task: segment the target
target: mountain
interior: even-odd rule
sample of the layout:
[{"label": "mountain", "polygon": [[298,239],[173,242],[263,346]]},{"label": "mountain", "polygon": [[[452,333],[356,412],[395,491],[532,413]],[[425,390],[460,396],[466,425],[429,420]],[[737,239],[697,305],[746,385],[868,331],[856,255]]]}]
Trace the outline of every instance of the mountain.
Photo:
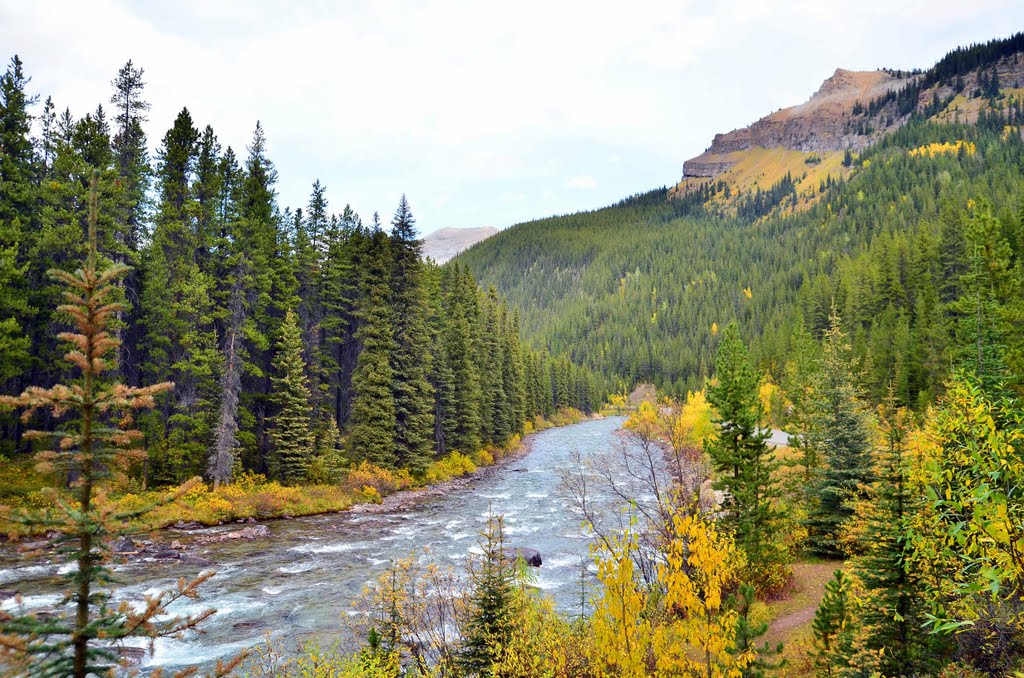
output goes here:
[{"label": "mountain", "polygon": [[[805,207],[814,201],[819,185],[850,176],[846,154],[864,150],[913,120],[928,119],[945,122],[976,122],[980,111],[990,109],[989,96],[995,91],[1014,98],[1024,86],[1024,60],[1017,58],[1022,46],[1019,36],[954,50],[927,71],[884,70],[864,71],[836,70],[805,103],[774,112],[744,128],[716,135],[707,151],[683,163],[683,175],[671,194],[676,197],[717,186],[716,201],[721,206],[735,206],[738,197],[749,192],[769,189],[789,176],[793,184],[796,207]],[[727,198],[721,195],[726,185],[729,189]]]},{"label": "mountain", "polygon": [[858,102],[864,103],[887,94],[905,85],[906,80],[886,71],[859,72],[837,69],[831,77],[825,80],[817,92],[805,103],[777,111],[744,128],[715,136],[709,149],[704,153],[685,162],[683,168],[683,178],[714,178],[731,168],[742,159],[744,152],[755,148],[772,149],[780,148],[810,153],[821,153],[862,148],[882,134],[881,130],[868,134],[859,134],[857,127],[851,125],[853,110]]},{"label": "mountain", "polygon": [[450,227],[442,228],[429,234],[423,238],[423,254],[438,263],[445,263],[459,253],[477,243],[498,233],[498,229],[492,225],[472,228],[458,228]]},{"label": "mountain", "polygon": [[[1007,260],[986,265],[1013,270],[1024,243],[1024,36],[954,50],[926,71],[835,72],[806,103],[769,115],[745,129],[718,135],[707,152],[685,163],[685,177],[676,185],[627,198],[608,208],[516,224],[455,258],[485,285],[491,284],[521,309],[523,338],[533,347],[569,354],[575,362],[612,374],[626,387],[646,381],[678,394],[701,386],[712,367],[720,328],[735,320],[762,370],[781,381],[800,332],[821,333],[834,306],[844,320],[871,396],[880,398],[892,381],[902,402],[918,405],[940,389],[950,363],[961,311],[955,310],[970,252],[1007,252]],[[994,224],[1000,229],[996,243],[970,240]],[[1024,373],[1023,346],[1017,366]]]}]

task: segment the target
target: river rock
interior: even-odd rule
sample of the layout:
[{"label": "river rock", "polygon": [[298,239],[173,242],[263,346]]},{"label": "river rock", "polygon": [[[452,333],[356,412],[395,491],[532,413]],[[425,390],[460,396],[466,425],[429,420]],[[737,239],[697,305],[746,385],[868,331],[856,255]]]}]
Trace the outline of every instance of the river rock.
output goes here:
[{"label": "river rock", "polygon": [[189,522],[179,521],[172,525],[170,529],[181,530],[192,530],[199,529],[203,527],[200,523],[192,521]]},{"label": "river rock", "polygon": [[540,567],[542,564],[542,558],[540,552],[536,549],[528,547],[518,547],[507,550],[507,555],[518,558],[522,558],[528,566],[535,567]]},{"label": "river rock", "polygon": [[257,524],[252,526],[248,526],[238,531],[223,532],[218,534],[204,536],[197,539],[195,543],[202,544],[208,544],[240,539],[251,540],[270,536],[270,529],[265,525]]},{"label": "river rock", "polygon": [[113,553],[118,554],[130,554],[138,552],[138,548],[134,542],[130,537],[124,536],[114,542],[112,548]]},{"label": "river rock", "polygon": [[35,541],[21,544],[18,546],[18,550],[22,552],[26,552],[39,551],[48,547],[51,545],[49,541]]}]

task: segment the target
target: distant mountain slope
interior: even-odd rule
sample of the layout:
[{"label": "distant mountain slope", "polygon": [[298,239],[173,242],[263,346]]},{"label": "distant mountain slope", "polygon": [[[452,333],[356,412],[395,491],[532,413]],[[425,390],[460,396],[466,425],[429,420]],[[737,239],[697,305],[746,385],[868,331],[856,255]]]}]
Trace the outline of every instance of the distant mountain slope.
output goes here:
[{"label": "distant mountain slope", "polygon": [[848,178],[849,152],[858,153],[912,120],[931,119],[946,122],[976,122],[980,111],[993,110],[994,94],[1013,99],[1024,93],[1024,59],[1020,58],[1024,37],[1019,34],[1007,39],[954,50],[927,71],[878,70],[861,72],[837,69],[807,102],[772,113],[744,128],[716,135],[707,151],[683,163],[683,176],[672,191],[673,198],[700,191],[707,202],[712,197],[717,205],[735,208],[740,195],[769,190],[788,175],[793,187],[793,200],[785,205],[803,209],[814,202],[822,184]]},{"label": "distant mountain slope", "polygon": [[[836,95],[850,88],[840,82],[818,94],[819,101],[783,119],[777,143],[799,145],[797,119],[810,130],[819,125],[808,111],[834,116],[840,108],[870,142],[851,152],[736,145],[731,167],[694,185],[652,191],[599,210],[539,220],[514,226],[460,254],[457,260],[521,308],[524,337],[533,346],[569,354],[576,362],[620,376],[627,383],[651,382],[676,392],[699,386],[712,368],[718,328],[737,319],[756,359],[778,376],[790,350],[790,337],[801,328],[819,332],[826,326],[833,299],[850,325],[851,338],[877,396],[889,379],[900,378],[906,403],[939,387],[950,357],[942,355],[943,321],[920,318],[918,291],[955,288],[963,256],[948,255],[940,267],[933,252],[963,252],[963,224],[975,212],[966,205],[991,204],[1012,224],[1024,199],[1024,106],[1022,80],[1024,40],[1014,39],[956,51],[927,72],[852,77],[857,96]],[[872,258],[853,274],[845,271],[868,251]],[[910,283],[926,269],[929,283]],[[925,347],[916,343],[926,331],[933,331]],[[1010,241],[1024,243],[1024,232]]]},{"label": "distant mountain slope", "polygon": [[818,153],[862,148],[882,134],[883,130],[861,135],[856,126],[851,126],[852,113],[858,101],[865,106],[871,100],[882,96],[906,84],[906,79],[884,71],[857,72],[837,69],[831,77],[825,80],[817,92],[806,103],[777,111],[744,128],[715,136],[711,146],[706,152],[685,162],[683,168],[683,178],[713,178],[730,168],[743,158],[743,152],[756,148],[769,149],[781,148],[797,151]]},{"label": "distant mountain slope", "polygon": [[497,233],[498,229],[492,225],[472,228],[460,228],[446,227],[433,232],[423,238],[423,254],[438,263],[445,263],[460,252],[485,239]]}]

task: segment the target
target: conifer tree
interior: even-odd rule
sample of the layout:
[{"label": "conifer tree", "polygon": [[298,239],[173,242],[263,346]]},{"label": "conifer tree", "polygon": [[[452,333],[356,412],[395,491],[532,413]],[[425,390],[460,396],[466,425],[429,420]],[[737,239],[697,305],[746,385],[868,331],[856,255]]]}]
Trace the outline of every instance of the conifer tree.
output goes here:
[{"label": "conifer tree", "polygon": [[473,359],[473,338],[472,327],[461,302],[456,301],[451,311],[447,341],[447,351],[453,363],[454,396],[452,406],[452,411],[455,427],[449,438],[450,448],[461,451],[465,454],[470,454],[481,447],[481,421],[478,405],[481,397],[479,368]]},{"label": "conifer tree", "polygon": [[[0,288],[3,292],[0,296],[0,386],[16,386],[14,379],[24,372],[30,356],[32,334],[26,326],[32,306],[28,263],[22,253],[32,231],[30,210],[34,196],[32,183],[34,171],[32,146],[30,136],[32,118],[28,109],[35,99],[26,92],[30,79],[24,76],[22,61],[14,55],[5,73],[0,78]],[[13,421],[7,424],[0,418],[0,432],[20,427]],[[12,434],[4,439],[17,438]]]},{"label": "conifer tree", "polygon": [[471,592],[464,639],[459,664],[467,675],[487,676],[492,674],[492,667],[514,631],[513,609],[516,577],[516,560],[508,555],[505,544],[503,516],[490,515],[480,545],[483,552],[471,571]]},{"label": "conifer tree", "polygon": [[348,445],[353,459],[365,460],[381,466],[392,468],[396,465],[397,458],[395,446],[396,416],[395,403],[392,388],[394,378],[390,359],[394,348],[390,283],[391,257],[388,237],[378,228],[371,233],[361,283],[361,291],[357,311],[360,321],[356,336],[360,349],[352,378],[352,399]]},{"label": "conifer tree", "polygon": [[431,364],[430,348],[431,340],[422,256],[422,243],[417,238],[414,219],[407,201],[403,194],[392,222],[390,246],[393,265],[390,278],[393,315],[394,347],[390,357],[393,376],[393,394],[396,415],[395,446],[398,464],[418,475],[424,472],[431,456],[434,425],[433,408],[433,392],[427,377]]},{"label": "conifer tree", "polygon": [[[114,166],[120,185],[116,210],[117,238],[116,260],[135,265],[139,262],[139,252],[145,238],[150,206],[148,199],[151,172],[146,136],[142,126],[151,105],[142,98],[144,86],[143,69],[135,67],[130,59],[118,72],[111,84],[114,90],[109,102],[113,106],[115,129],[111,142]],[[124,293],[126,305],[125,326],[117,330],[123,341],[118,368],[130,383],[137,383],[140,376],[138,357],[143,339],[139,320],[141,312],[142,277],[134,268],[124,278]]]},{"label": "conifer tree", "polygon": [[707,387],[707,400],[716,410],[717,434],[705,445],[717,475],[715,486],[727,493],[725,522],[735,533],[736,544],[746,553],[751,578],[763,586],[780,586],[787,577],[777,569],[785,567],[786,554],[779,546],[779,515],[773,503],[779,492],[773,474],[778,464],[765,442],[768,432],[759,425],[763,415],[762,405],[758,396],[758,384],[736,325],[731,323],[725,330],[716,358],[716,380]]},{"label": "conifer tree", "polygon": [[773,647],[766,644],[757,645],[758,641],[768,630],[770,624],[766,621],[755,621],[750,617],[755,600],[755,588],[745,583],[740,585],[738,593],[731,598],[729,607],[736,610],[737,615],[733,650],[730,651],[735,655],[752,657],[742,669],[742,678],[763,678],[784,667],[787,663],[784,658],[772,660],[772,657],[782,654],[783,644],[779,643]]},{"label": "conifer tree", "polygon": [[203,267],[200,253],[209,251],[209,244],[194,217],[197,210],[192,184],[197,156],[199,135],[187,109],[183,109],[163,139],[157,173],[160,195],[152,241],[143,253],[144,279],[140,321],[145,330],[145,360],[143,371],[147,378],[175,380],[177,399],[164,398],[159,409],[160,419],[157,425],[161,440],[153,447],[152,459],[156,481],[179,482],[202,472],[207,451],[212,441],[218,391],[216,382],[221,364],[216,335],[213,279]]},{"label": "conifer tree", "polygon": [[880,445],[876,459],[875,482],[871,485],[860,515],[857,537],[862,553],[856,561],[856,573],[864,589],[861,620],[866,632],[865,647],[878,653],[878,669],[885,675],[923,675],[935,668],[939,637],[928,633],[924,626],[926,611],[922,576],[907,557],[912,548],[911,534],[915,513],[921,509],[922,488],[915,487],[911,475],[912,460],[907,449],[911,415],[904,409],[895,407],[895,397],[891,395],[886,404],[880,408]]},{"label": "conifer tree", "polygon": [[[128,529],[129,521],[144,517],[155,505],[119,513],[106,496],[106,480],[146,453],[137,446],[142,433],[123,428],[135,411],[154,406],[154,396],[173,387],[169,382],[142,387],[129,387],[102,375],[114,364],[109,355],[117,351],[119,343],[109,330],[112,317],[123,307],[114,301],[116,281],[128,271],[124,264],[103,264],[97,248],[98,172],[91,179],[86,260],[75,274],[55,270],[51,274],[65,286],[66,303],[58,309],[71,319],[74,329],[59,336],[73,346],[65,358],[81,372],[70,385],[59,384],[50,388],[30,387],[18,397],[0,396],[0,406],[24,408],[26,422],[36,411],[46,411],[55,416],[73,415],[65,430],[48,433],[36,432],[36,437],[56,437],[59,451],[40,452],[40,463],[66,471],[76,478],[72,488],[74,504],[51,497],[53,508],[43,512],[8,513],[8,517],[37,529],[55,529],[77,567],[66,576],[70,587],[66,597],[74,613],[57,612],[53,617],[0,615],[0,661],[14,675],[71,676],[77,678],[112,673],[118,662],[117,645],[130,636],[178,636],[212,614],[212,609],[194,616],[173,616],[162,622],[169,605],[182,598],[195,598],[197,586],[213,574],[208,573],[187,584],[183,579],[176,590],[148,596],[140,608],[112,605],[109,589],[112,577],[106,563],[110,540]],[[214,675],[226,675],[238,665],[237,660],[229,665],[219,663]],[[163,501],[171,501],[194,485],[197,479]]]},{"label": "conifer tree", "polygon": [[272,398],[277,410],[272,418],[271,439],[273,443],[272,470],[276,476],[289,483],[299,483],[305,478],[306,470],[313,453],[313,433],[311,429],[311,418],[310,393],[306,383],[305,364],[302,353],[301,331],[298,325],[297,315],[293,311],[288,311],[283,322],[274,360],[273,392]]},{"label": "conifer tree", "polygon": [[823,466],[812,482],[811,501],[808,511],[809,540],[816,552],[831,557],[838,557],[844,553],[844,531],[853,515],[855,500],[861,496],[861,487],[872,481],[868,422],[860,397],[860,391],[854,381],[850,359],[851,348],[840,326],[840,318],[833,308],[829,329],[825,334],[820,372],[815,384],[812,425],[808,435],[809,443],[824,453]]},{"label": "conifer tree", "polygon": [[813,644],[810,656],[817,675],[828,677],[845,675],[845,671],[849,668],[856,649],[855,642],[859,628],[859,601],[853,591],[853,581],[841,570],[836,570],[832,579],[826,584],[824,596],[816,612],[812,624]]}]

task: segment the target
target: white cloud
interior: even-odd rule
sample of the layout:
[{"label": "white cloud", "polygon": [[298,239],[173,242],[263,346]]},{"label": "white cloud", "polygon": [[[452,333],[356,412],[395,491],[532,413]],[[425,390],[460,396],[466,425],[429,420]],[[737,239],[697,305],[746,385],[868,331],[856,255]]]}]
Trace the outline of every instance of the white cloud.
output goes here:
[{"label": "white cloud", "polygon": [[[147,131],[154,148],[184,105],[199,125],[212,124],[222,141],[242,155],[258,118],[267,130],[269,153],[280,173],[282,204],[303,205],[313,179],[323,180],[334,209],[349,202],[366,217],[376,209],[387,215],[405,191],[425,231],[440,225],[506,224],[530,217],[593,207],[676,179],[683,160],[704,150],[714,133],[747,124],[777,107],[803,102],[836,67],[925,66],[953,46],[995,37],[1024,22],[1024,5],[1014,0],[982,0],[968,5],[950,0],[785,1],[739,0],[649,0],[630,7],[608,1],[525,0],[511,4],[440,0],[428,3],[370,0],[343,3],[290,3],[283,0],[153,3],[0,0],[0,44],[23,57],[35,91],[80,115],[107,101],[114,73],[129,57],[146,70],[146,96],[153,103]],[[613,156],[615,177],[602,172],[600,187],[587,171]],[[492,199],[504,194],[542,199]],[[550,192],[558,187],[584,190]]]},{"label": "white cloud", "polygon": [[597,186],[597,182],[591,175],[578,175],[568,179],[563,186],[568,189],[579,190],[594,190]]}]

